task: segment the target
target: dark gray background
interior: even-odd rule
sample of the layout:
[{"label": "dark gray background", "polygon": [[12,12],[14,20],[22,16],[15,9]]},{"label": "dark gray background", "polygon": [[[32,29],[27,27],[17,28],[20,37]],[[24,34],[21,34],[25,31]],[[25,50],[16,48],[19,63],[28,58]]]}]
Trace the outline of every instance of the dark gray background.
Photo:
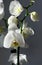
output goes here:
[{"label": "dark gray background", "polygon": [[[29,59],[30,60],[29,63],[23,64],[26,65],[42,65],[42,0],[37,0],[35,4],[34,3],[33,7],[30,8],[30,11],[33,11],[34,10],[38,12],[40,16],[40,21],[35,23],[33,23],[30,19],[29,21],[30,17],[28,20],[28,17],[26,21],[28,21],[28,23],[35,31],[35,35],[31,37],[30,36],[27,40],[28,45],[29,43],[29,49],[22,49],[20,50],[22,54],[23,53],[27,54],[27,56]],[[10,49],[0,48],[0,65],[10,65],[10,63],[8,63],[8,61],[10,54]],[[8,8],[10,1],[13,1],[11,0],[4,0],[5,10],[5,16],[7,19],[10,15],[8,9]],[[29,0],[20,0],[21,3],[25,5],[27,4],[25,3],[29,4],[28,3],[27,1]]]}]

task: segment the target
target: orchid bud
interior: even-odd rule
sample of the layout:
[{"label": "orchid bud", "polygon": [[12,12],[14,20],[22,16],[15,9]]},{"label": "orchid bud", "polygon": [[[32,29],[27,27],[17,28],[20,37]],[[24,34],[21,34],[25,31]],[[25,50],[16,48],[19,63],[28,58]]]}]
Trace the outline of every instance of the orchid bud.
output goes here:
[{"label": "orchid bud", "polygon": [[30,13],[30,17],[33,22],[38,21],[39,21],[39,16],[37,12],[34,11]]}]

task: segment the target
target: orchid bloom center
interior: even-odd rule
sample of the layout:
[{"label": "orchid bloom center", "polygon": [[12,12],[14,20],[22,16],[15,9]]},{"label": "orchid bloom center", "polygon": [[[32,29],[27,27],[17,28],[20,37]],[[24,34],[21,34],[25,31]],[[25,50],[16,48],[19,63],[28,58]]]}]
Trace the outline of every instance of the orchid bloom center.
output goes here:
[{"label": "orchid bloom center", "polygon": [[19,6],[16,11],[19,13],[21,12],[21,8]]},{"label": "orchid bloom center", "polygon": [[12,42],[11,47],[18,47],[19,45],[20,44],[16,42]]}]

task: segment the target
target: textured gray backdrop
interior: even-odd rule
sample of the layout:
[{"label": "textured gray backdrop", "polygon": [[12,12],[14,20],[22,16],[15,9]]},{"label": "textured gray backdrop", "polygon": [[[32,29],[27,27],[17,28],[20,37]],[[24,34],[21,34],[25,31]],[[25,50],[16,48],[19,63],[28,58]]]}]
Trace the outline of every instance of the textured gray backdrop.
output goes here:
[{"label": "textured gray backdrop", "polygon": [[[30,46],[29,49],[20,49],[21,52],[19,53],[24,53],[28,55],[26,56],[30,59],[29,63],[24,64],[26,63],[23,64],[26,65],[42,65],[42,0],[37,0],[37,1],[33,6],[35,7],[31,7],[30,10],[33,11],[34,10],[38,12],[40,16],[40,21],[36,23],[34,23],[30,20],[29,19],[31,18],[27,18],[27,20],[26,20],[31,27],[35,30],[35,35],[31,37],[30,36],[27,40],[27,42],[29,45]],[[10,65],[10,63],[8,63],[8,59],[10,55],[10,49],[8,49],[0,48],[0,65]],[[13,1],[11,0],[4,0],[5,10],[5,16],[7,19],[10,15],[8,9],[8,8],[10,1]],[[27,3],[28,4],[28,2],[24,3],[26,2],[24,1],[29,1],[27,0],[20,0],[20,1],[23,5],[27,5],[25,4]],[[2,22],[0,22],[0,23],[4,23]]]}]

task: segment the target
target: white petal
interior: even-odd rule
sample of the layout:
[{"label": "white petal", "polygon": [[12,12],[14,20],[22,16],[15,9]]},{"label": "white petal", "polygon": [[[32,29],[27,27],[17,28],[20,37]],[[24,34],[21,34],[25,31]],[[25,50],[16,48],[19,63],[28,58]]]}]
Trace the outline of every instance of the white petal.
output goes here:
[{"label": "white petal", "polygon": [[19,28],[17,26],[15,23],[13,23],[8,26],[8,31],[13,30],[13,31]]},{"label": "white petal", "polygon": [[19,1],[15,0],[13,1],[11,1],[9,8],[9,10],[11,14],[16,16],[16,17],[20,15],[23,10],[23,8],[21,4],[20,5]]},{"label": "white petal", "polygon": [[[15,53],[16,54],[11,54],[9,60],[9,62],[13,62],[11,63],[17,64],[17,54]],[[19,63],[22,63],[23,61],[27,62],[27,59],[26,55],[22,54],[20,54],[19,57]]]},{"label": "white petal", "polygon": [[20,61],[25,60],[27,63],[27,60],[26,55],[22,54],[20,54]]},{"label": "white petal", "polygon": [[11,54],[9,58],[9,62],[11,62],[17,64],[17,55],[18,54],[15,53]]},{"label": "white petal", "polygon": [[8,19],[8,23],[9,25],[13,23],[17,24],[18,23],[18,19],[14,16],[10,16]]},{"label": "white petal", "polygon": [[24,38],[22,34],[18,33],[15,31],[16,34],[15,35],[16,41],[19,43],[20,47],[25,47],[25,42]]},{"label": "white petal", "polygon": [[[26,43],[24,47],[25,48],[29,48],[29,45]],[[14,30],[18,33],[20,33],[20,29],[18,29]],[[28,33],[27,34],[28,36]],[[22,33],[22,35],[23,35],[23,34]]]},{"label": "white petal", "polygon": [[26,28],[28,26],[28,22],[24,22],[26,21],[24,19],[22,29]]},{"label": "white petal", "polygon": [[18,29],[14,30],[18,33],[20,33],[20,29]]},{"label": "white petal", "polygon": [[4,16],[4,4],[2,3],[0,3],[0,21]]},{"label": "white petal", "polygon": [[10,48],[13,40],[14,40],[13,31],[11,31],[7,33],[4,39],[4,42],[3,47],[8,48]]}]

